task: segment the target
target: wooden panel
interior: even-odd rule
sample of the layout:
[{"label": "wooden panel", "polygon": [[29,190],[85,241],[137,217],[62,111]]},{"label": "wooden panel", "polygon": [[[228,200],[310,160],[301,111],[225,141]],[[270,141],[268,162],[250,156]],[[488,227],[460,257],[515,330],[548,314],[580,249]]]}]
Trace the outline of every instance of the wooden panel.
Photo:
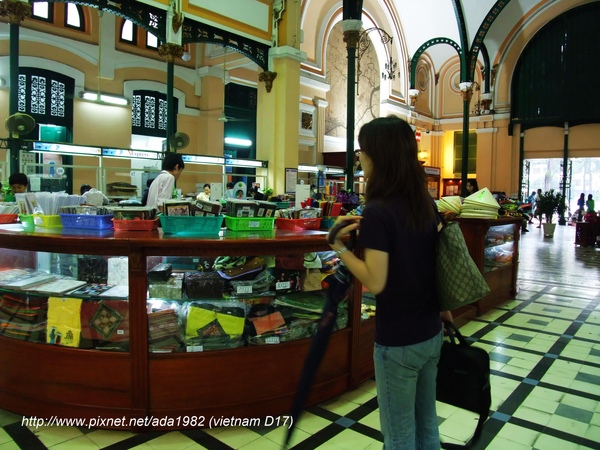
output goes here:
[{"label": "wooden panel", "polygon": [[10,391],[13,395],[22,397],[34,403],[41,399],[63,405],[95,406],[109,408],[131,408],[131,370],[130,357],[128,353],[90,351],[23,342],[8,338],[0,337],[0,360],[5,362],[0,373],[0,390]]},{"label": "wooden panel", "polygon": [[[198,414],[234,414],[239,417],[245,411],[252,416],[289,412],[303,365],[311,340],[306,339],[287,343],[190,354],[152,354],[149,362],[150,414],[180,414],[193,410]],[[347,375],[349,364],[351,329],[345,329],[334,333],[316,377],[309,402],[315,403],[339,394],[348,388]]]}]

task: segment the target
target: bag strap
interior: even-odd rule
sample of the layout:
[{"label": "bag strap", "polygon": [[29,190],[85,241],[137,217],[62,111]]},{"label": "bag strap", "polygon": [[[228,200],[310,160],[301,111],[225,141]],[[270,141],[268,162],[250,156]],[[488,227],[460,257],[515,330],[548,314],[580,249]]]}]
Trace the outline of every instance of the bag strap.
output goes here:
[{"label": "bag strap", "polygon": [[433,203],[433,208],[435,212],[437,219],[437,226],[438,232],[447,225],[446,221],[439,211],[434,201]]},{"label": "bag strap", "polygon": [[[457,326],[453,322],[447,321],[443,321],[446,332],[450,339],[452,344],[461,346],[462,347],[469,347],[470,345],[465,338],[460,332]],[[458,341],[458,344],[455,342]]]},{"label": "bag strap", "polygon": [[[489,415],[489,410],[483,411],[479,411],[479,419],[474,434],[466,444],[441,443],[441,447],[444,449],[454,450],[461,449],[467,449],[474,445],[479,439],[483,430],[483,426]],[[458,345],[462,347],[469,347],[470,345],[453,322],[448,321],[444,321],[444,327],[453,345]],[[455,342],[458,341],[458,344]]]}]

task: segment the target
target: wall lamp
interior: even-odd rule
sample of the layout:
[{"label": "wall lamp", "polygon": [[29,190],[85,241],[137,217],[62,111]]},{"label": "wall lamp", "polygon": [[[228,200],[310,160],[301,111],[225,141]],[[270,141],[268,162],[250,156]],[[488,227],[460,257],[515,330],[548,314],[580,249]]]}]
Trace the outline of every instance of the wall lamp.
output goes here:
[{"label": "wall lamp", "polygon": [[90,101],[112,105],[125,106],[129,104],[129,100],[127,98],[110,94],[105,94],[92,91],[83,91],[80,93],[80,97],[85,100]]},{"label": "wall lamp", "polygon": [[381,74],[383,80],[392,80],[396,78],[397,62],[392,57],[392,53],[393,37],[383,29],[376,27],[372,27],[361,32],[359,38],[357,56],[357,78],[356,82],[357,86],[356,94],[358,95],[358,83],[361,73],[360,64],[361,58],[371,45],[371,41],[367,35],[373,31],[377,31],[380,37],[381,43],[386,45],[388,49],[389,59],[384,65],[384,69]]}]

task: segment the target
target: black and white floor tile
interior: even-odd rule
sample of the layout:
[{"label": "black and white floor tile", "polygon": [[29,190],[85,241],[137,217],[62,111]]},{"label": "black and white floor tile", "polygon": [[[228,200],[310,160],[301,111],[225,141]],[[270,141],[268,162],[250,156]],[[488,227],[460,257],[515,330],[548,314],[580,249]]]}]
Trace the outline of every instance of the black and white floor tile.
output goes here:
[{"label": "black and white floor tile", "polygon": [[[519,292],[516,297],[462,327],[461,332],[477,345],[486,349],[491,357],[492,407],[481,440],[472,448],[495,450],[567,450],[600,449],[600,249],[575,246],[575,226],[558,226],[554,239],[544,238],[541,229],[531,228],[521,239],[519,271]],[[38,429],[22,425],[21,416],[0,409],[0,450],[26,449],[81,450],[112,449],[167,450],[226,450],[230,449],[257,450],[281,449],[285,434],[284,427],[264,427],[225,428],[139,434],[118,431],[90,430],[74,427],[54,427]],[[369,379],[356,390],[308,409],[301,416],[290,447],[297,450],[381,449],[375,381]],[[439,403],[438,414],[443,441],[459,443],[467,441],[473,433],[477,418],[474,414]]]}]

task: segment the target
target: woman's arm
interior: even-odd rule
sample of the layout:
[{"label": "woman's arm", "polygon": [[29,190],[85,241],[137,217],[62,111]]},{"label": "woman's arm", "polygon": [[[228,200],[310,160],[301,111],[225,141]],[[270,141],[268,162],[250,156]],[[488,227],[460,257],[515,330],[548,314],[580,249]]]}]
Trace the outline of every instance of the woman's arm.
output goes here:
[{"label": "woman's arm", "polygon": [[[340,216],[336,221],[330,232],[336,233],[330,246],[350,271],[370,292],[376,295],[382,292],[387,282],[389,254],[379,250],[369,249],[365,249],[363,260],[355,256],[352,252],[347,250],[341,239],[342,237],[359,228],[359,223],[362,218],[361,216]],[[341,223],[346,224],[340,229],[335,226]]]}]

